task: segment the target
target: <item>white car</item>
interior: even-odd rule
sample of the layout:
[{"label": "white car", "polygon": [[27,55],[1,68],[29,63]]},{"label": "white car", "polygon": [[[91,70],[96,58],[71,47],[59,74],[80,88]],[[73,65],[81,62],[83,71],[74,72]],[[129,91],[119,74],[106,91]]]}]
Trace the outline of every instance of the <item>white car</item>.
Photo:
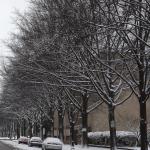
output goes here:
[{"label": "white car", "polygon": [[28,146],[32,147],[33,146],[37,146],[41,147],[42,143],[42,139],[39,137],[33,137],[29,140],[28,145]]},{"label": "white car", "polygon": [[63,144],[60,139],[51,137],[49,137],[45,139],[42,144],[42,150],[62,150]]}]

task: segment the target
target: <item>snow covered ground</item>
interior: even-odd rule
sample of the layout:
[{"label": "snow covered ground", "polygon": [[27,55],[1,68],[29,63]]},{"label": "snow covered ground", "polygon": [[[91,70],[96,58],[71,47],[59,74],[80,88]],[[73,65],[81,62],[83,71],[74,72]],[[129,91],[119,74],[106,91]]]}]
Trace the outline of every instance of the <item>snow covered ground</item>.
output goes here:
[{"label": "snow covered ground", "polygon": [[9,138],[7,137],[0,137],[0,140],[9,140]]},{"label": "snow covered ground", "polygon": [[[28,145],[22,144],[18,144],[16,140],[13,141],[9,140],[1,140],[3,143],[8,144],[12,146],[21,150],[41,150],[41,148],[35,147],[28,147]],[[94,147],[82,148],[81,146],[77,146],[76,145],[75,150],[110,150],[106,148],[100,148]],[[71,147],[68,145],[64,145],[63,148],[63,150],[71,150]],[[135,146],[134,150],[140,150],[140,148],[136,148]]]},{"label": "snow covered ground", "polygon": [[[28,147],[28,145],[22,144],[18,144],[17,141],[3,140],[2,141],[3,143],[8,144],[16,148],[19,148],[21,150],[41,150],[41,148],[35,147]],[[92,147],[88,148],[84,148],[84,149],[79,146],[75,147],[75,150],[107,150],[109,149],[101,148],[103,149],[97,148],[90,148]],[[64,145],[63,148],[63,150],[69,150],[72,148],[68,145]]]}]

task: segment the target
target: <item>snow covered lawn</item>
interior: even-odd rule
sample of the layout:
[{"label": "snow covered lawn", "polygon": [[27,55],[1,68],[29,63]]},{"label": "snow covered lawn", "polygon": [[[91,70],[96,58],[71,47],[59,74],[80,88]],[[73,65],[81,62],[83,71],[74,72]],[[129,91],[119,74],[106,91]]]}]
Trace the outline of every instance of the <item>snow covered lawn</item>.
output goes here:
[{"label": "snow covered lawn", "polygon": [[10,145],[21,150],[41,150],[41,148],[33,147],[28,147],[28,145],[22,144],[18,144],[18,141],[16,140],[11,141],[13,140],[0,140],[4,143]]},{"label": "snow covered lawn", "polygon": [[[8,144],[12,146],[21,150],[41,150],[41,148],[35,147],[28,147],[28,145],[22,144],[18,144],[16,140],[10,141],[12,140],[1,140],[3,143]],[[76,145],[75,150],[110,150],[106,148],[99,148],[95,147],[83,148],[79,146],[77,146]],[[64,145],[63,148],[63,150],[71,150],[71,147],[68,145]],[[133,148],[136,150],[140,150],[140,148]]]}]

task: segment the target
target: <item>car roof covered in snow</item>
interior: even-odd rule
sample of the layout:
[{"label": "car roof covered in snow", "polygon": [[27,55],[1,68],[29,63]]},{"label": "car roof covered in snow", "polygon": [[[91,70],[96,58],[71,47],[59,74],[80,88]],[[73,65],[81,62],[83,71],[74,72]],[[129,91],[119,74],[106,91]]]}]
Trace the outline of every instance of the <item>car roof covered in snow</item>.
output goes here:
[{"label": "car roof covered in snow", "polygon": [[21,135],[19,139],[28,139],[28,137],[22,136]]},{"label": "car roof covered in snow", "polygon": [[32,137],[31,140],[41,140],[41,138],[39,137]]},{"label": "car roof covered in snow", "polygon": [[49,137],[45,139],[43,143],[55,143],[62,144],[61,140],[59,138]]}]

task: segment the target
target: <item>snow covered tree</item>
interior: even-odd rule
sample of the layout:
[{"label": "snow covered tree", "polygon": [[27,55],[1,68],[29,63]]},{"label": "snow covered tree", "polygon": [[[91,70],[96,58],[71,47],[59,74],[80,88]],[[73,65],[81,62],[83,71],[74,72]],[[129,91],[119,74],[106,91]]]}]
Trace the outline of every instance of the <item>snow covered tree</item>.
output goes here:
[{"label": "snow covered tree", "polygon": [[141,146],[141,150],[147,150],[148,148],[147,135],[147,124],[146,107],[146,103],[150,95],[150,86],[149,82],[150,78],[150,73],[149,66],[150,56],[149,58],[150,52],[149,37],[150,27],[149,29],[150,9],[150,5],[149,1],[145,0],[133,0],[129,2],[124,1],[120,1],[118,4],[122,13],[121,17],[115,27],[117,30],[118,34],[123,42],[124,46],[121,55],[125,63],[125,66],[128,71],[128,76],[124,78],[130,82],[128,84],[132,85],[132,90],[136,96],[138,101],[139,101],[140,113],[140,126]]},{"label": "snow covered tree", "polygon": [[124,102],[130,98],[133,92],[131,91],[125,99],[121,99],[121,95],[125,92],[124,87],[125,82],[123,81],[121,77],[124,72],[125,75],[124,65],[120,57],[119,53],[119,49],[121,46],[120,38],[114,29],[109,28],[113,22],[111,17],[111,13],[115,11],[114,3],[112,3],[109,1],[102,1],[101,4],[97,1],[79,1],[73,2],[68,4],[65,0],[63,6],[58,2],[59,9],[62,11],[60,15],[64,22],[63,26],[65,38],[64,42],[66,47],[71,49],[70,53],[72,52],[77,61],[72,63],[74,66],[68,65],[69,70],[75,70],[77,75],[83,77],[81,85],[80,83],[80,88],[85,88],[89,91],[92,90],[98,94],[99,98],[105,102],[108,106],[109,118],[110,133],[111,143],[111,149],[116,149],[116,140],[115,142],[116,133],[115,118],[114,111],[116,106],[120,105]]}]

